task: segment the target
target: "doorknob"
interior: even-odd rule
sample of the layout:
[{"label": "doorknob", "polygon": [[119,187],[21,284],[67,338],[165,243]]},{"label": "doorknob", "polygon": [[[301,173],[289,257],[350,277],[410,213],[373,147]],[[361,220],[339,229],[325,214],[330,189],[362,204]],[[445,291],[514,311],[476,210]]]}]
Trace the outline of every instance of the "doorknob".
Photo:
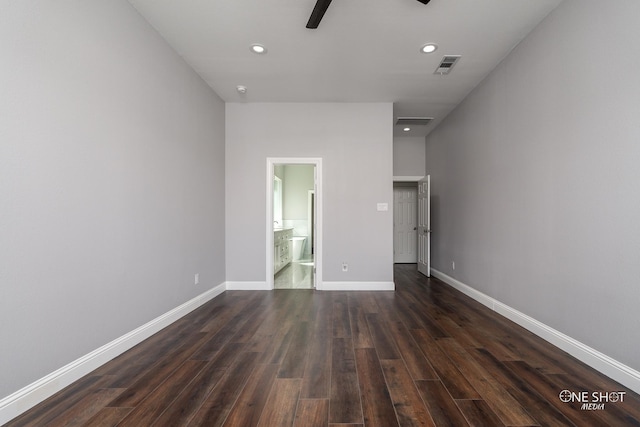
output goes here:
[{"label": "doorknob", "polygon": [[417,227],[414,227],[413,229],[414,231],[417,230]]}]

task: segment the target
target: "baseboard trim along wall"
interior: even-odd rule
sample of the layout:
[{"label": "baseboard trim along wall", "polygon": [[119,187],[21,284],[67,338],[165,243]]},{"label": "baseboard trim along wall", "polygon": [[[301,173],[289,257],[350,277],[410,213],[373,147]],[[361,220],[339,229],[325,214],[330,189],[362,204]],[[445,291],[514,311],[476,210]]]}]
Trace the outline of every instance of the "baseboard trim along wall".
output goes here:
[{"label": "baseboard trim along wall", "polygon": [[355,281],[337,282],[330,282],[324,281],[322,284],[322,290],[325,291],[391,291],[395,290],[395,286],[394,282],[359,282]]},{"label": "baseboard trim along wall", "polygon": [[640,372],[580,342],[497,300],[437,270],[432,268],[430,274],[498,313],[528,330],[575,357],[581,361],[625,386],[640,394]]},{"label": "baseboard trim along wall", "polygon": [[236,282],[226,281],[226,289],[229,290],[272,290],[268,286],[266,281],[234,281]]},{"label": "baseboard trim along wall", "polygon": [[85,375],[101,366],[192,311],[224,292],[226,287],[224,282],[132,331],[110,342],[6,397],[0,400],[0,426],[18,416]]}]

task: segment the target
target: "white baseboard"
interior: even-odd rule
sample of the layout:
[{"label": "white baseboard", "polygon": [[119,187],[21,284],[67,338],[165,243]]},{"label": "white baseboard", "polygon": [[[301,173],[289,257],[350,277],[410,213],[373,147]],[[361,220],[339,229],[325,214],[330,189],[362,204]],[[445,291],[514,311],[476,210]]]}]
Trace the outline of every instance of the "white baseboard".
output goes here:
[{"label": "white baseboard", "polygon": [[323,281],[321,290],[326,291],[391,291],[395,290],[395,286],[394,282],[359,282],[355,281],[337,282],[331,282]]},{"label": "white baseboard", "polygon": [[498,313],[509,319],[568,353],[595,369],[636,392],[640,394],[640,372],[588,346],[499,301],[437,270],[432,268],[430,274]]},{"label": "white baseboard", "polygon": [[0,400],[0,426],[18,416],[85,375],[96,369],[192,311],[219,295],[225,291],[225,284],[223,283],[201,294],[181,305],[141,326],[74,361],[10,395]]},{"label": "white baseboard", "polygon": [[229,290],[272,290],[268,286],[266,281],[245,281],[239,282],[241,281],[226,281],[226,289]]}]

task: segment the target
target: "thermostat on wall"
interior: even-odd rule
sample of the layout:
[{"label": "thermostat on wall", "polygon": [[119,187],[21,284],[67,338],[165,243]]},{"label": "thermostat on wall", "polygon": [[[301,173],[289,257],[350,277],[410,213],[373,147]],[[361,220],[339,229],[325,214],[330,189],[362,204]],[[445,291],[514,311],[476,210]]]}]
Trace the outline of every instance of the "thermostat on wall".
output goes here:
[{"label": "thermostat on wall", "polygon": [[377,203],[377,211],[388,211],[388,203]]}]

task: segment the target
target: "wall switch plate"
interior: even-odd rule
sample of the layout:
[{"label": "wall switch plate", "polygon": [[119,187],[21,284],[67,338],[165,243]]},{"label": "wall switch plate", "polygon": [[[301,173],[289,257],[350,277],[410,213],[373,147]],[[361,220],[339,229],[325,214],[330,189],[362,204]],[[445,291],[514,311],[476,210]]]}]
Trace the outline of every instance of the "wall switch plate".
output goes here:
[{"label": "wall switch plate", "polygon": [[194,284],[197,285],[199,284],[199,273],[195,273],[194,278]]},{"label": "wall switch plate", "polygon": [[452,261],[452,270],[455,270],[455,261]]}]

